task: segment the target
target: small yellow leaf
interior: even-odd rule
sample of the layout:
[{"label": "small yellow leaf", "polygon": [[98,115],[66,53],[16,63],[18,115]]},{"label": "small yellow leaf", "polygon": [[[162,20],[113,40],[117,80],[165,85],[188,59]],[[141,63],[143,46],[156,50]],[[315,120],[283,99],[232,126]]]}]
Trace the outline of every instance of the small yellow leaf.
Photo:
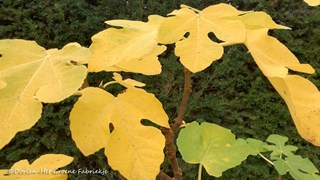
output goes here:
[{"label": "small yellow leaf", "polygon": [[[128,179],[144,180],[154,179],[159,172],[159,168],[164,159],[163,150],[165,143],[164,137],[158,129],[151,126],[145,126],[140,123],[141,119],[146,119],[158,125],[165,127],[169,127],[168,118],[160,102],[156,99],[154,95],[132,86],[122,93],[115,97],[102,89],[89,87],[81,91],[82,95],[79,100],[75,105],[70,115],[70,125],[72,137],[75,141],[77,146],[86,156],[93,153],[101,148],[105,147],[105,153],[108,159],[108,163],[113,169],[117,170]],[[115,78],[118,82],[122,81],[121,75],[115,73]],[[110,134],[109,125],[111,123],[113,128]],[[121,82],[124,84],[132,82]]]},{"label": "small yellow leaf", "polygon": [[272,19],[271,16],[264,12],[251,12],[240,16],[238,16],[238,19],[243,22],[247,30],[248,29],[259,29],[263,28],[274,29],[291,29],[291,28],[284,26],[276,24]]},{"label": "small yellow leaf", "polygon": [[268,29],[262,28],[263,29],[247,30],[247,35],[246,39],[245,44],[249,50],[255,61],[264,74],[268,77],[285,77],[288,73],[288,69],[306,73],[313,73],[316,71],[308,64],[300,64],[298,60],[291,51],[275,38],[272,37],[267,34]]},{"label": "small yellow leaf", "polygon": [[316,6],[320,5],[320,0],[304,0],[308,5],[312,6]]},{"label": "small yellow leaf", "polygon": [[123,80],[121,75],[117,73],[113,73],[113,78],[115,81],[123,86],[127,87],[125,88],[141,87],[145,86],[145,84],[135,80],[131,79],[128,78],[128,79]]},{"label": "small yellow leaf", "polygon": [[2,124],[0,132],[0,149],[10,141],[18,131],[22,131],[31,128],[41,116],[42,106],[41,102],[51,103],[60,101],[70,96],[80,88],[86,76],[86,67],[81,65],[79,66],[68,64],[71,60],[77,62],[83,62],[86,60],[82,56],[89,53],[88,49],[83,48],[74,43],[65,46],[62,50],[52,49],[47,51],[33,41],[19,40],[1,40],[0,43],[0,73],[0,124]]},{"label": "small yellow leaf", "polygon": [[165,51],[166,47],[157,45],[158,43],[157,38],[158,28],[163,19],[164,18],[160,16],[153,15],[149,17],[149,21],[146,23],[138,21],[118,20],[106,21],[109,25],[124,27],[120,29],[110,28],[99,33],[93,36],[92,40],[93,42],[90,47],[93,55],[89,61],[89,72],[97,72],[105,70],[108,71],[123,71],[141,73],[149,75],[158,74],[161,72],[161,65],[157,60],[158,55]]},{"label": "small yellow leaf", "polygon": [[51,180],[55,179],[56,180],[60,180],[67,179],[67,173],[60,171],[60,173],[57,169],[67,165],[73,161],[73,158],[62,154],[47,154],[40,157],[31,164],[26,160],[22,160],[16,163],[12,166],[10,170],[0,170],[0,179],[17,179],[40,180]]},{"label": "small yellow leaf", "polygon": [[274,77],[270,77],[268,78],[272,84],[285,101],[289,109],[294,122],[297,129],[300,135],[305,139],[316,146],[320,146],[320,93],[315,85],[308,80],[300,76],[296,75],[288,75],[284,78]]}]

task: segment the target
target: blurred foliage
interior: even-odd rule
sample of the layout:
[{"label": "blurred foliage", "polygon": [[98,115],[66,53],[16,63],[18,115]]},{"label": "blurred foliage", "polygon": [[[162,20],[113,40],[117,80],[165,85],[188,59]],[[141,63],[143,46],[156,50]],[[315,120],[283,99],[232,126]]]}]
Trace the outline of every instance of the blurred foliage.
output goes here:
[{"label": "blurred foliage", "polygon": [[[284,30],[275,30],[269,32],[286,45],[302,62],[311,64],[316,70],[317,74],[306,76],[320,88],[320,17],[320,7],[309,7],[301,0],[230,0],[226,1],[220,0],[79,0],[75,1],[67,0],[62,1],[54,0],[0,0],[0,38],[20,38],[34,40],[46,48],[62,47],[69,42],[78,42],[83,45],[90,46],[91,36],[107,27],[103,22],[112,19],[147,20],[147,16],[151,14],[164,15],[184,4],[200,9],[222,2],[231,4],[241,10],[249,10],[264,11],[271,15],[277,23],[291,27],[292,31]],[[320,149],[306,142],[298,135],[286,106],[283,101],[257,67],[244,46],[238,45],[225,48],[224,57],[205,70],[192,76],[193,91],[188,108],[185,121],[190,122],[194,120],[217,123],[232,130],[239,137],[265,139],[271,134],[279,134],[289,137],[289,143],[299,147],[299,155],[309,158],[319,170],[320,166]],[[105,176],[99,175],[88,175],[70,174],[69,179],[118,179],[117,172],[112,171],[108,165],[102,150],[88,157],[84,157],[76,147],[70,135],[68,115],[77,98],[71,97],[60,103],[54,104],[45,104],[42,118],[32,129],[18,133],[14,139],[0,152],[0,168],[7,168],[20,159],[34,160],[42,154],[51,153],[61,153],[75,157],[73,163],[66,167],[69,169],[101,169],[110,171]],[[178,60],[172,53],[172,46],[160,57],[163,68],[163,74],[156,76],[146,76],[128,73],[122,73],[124,77],[134,78],[147,84],[146,90],[155,94],[164,105],[171,121],[176,117],[183,90],[183,69]],[[249,157],[242,165],[225,172],[223,177],[216,179],[276,179],[277,175],[276,171],[261,159],[254,157]],[[101,81],[105,82],[111,80],[112,73],[101,72],[103,73],[89,73],[89,85],[98,86]],[[187,164],[179,159],[184,175],[184,179],[197,179],[197,166]],[[161,168],[170,175],[172,175],[167,159]],[[114,86],[107,90],[118,92],[120,87]],[[204,171],[203,179],[210,179]],[[283,179],[290,179],[290,176],[284,176]]]}]

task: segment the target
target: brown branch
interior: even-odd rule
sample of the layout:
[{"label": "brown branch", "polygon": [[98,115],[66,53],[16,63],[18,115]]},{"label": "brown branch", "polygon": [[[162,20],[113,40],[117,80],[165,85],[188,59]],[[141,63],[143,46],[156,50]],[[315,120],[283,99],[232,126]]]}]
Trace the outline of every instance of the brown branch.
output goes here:
[{"label": "brown branch", "polygon": [[162,133],[165,137],[166,143],[165,141],[166,153],[166,157],[167,157],[169,161],[173,171],[174,177],[175,180],[181,180],[182,178],[182,172],[179,166],[176,155],[176,148],[174,143],[175,135],[172,130],[171,128],[163,128],[161,129]]},{"label": "brown branch", "polygon": [[172,128],[163,128],[161,129],[162,133],[165,137],[166,141],[165,146],[166,144],[166,156],[168,159],[172,168],[174,176],[174,180],[181,180],[182,178],[182,172],[179,166],[176,155],[176,147],[174,143],[175,137],[175,133],[182,124],[183,119],[185,116],[188,100],[190,96],[192,91],[191,80],[191,74],[192,74],[189,70],[185,68],[184,70],[185,78],[184,87],[184,91],[181,103],[179,109],[178,116],[175,120],[175,123],[170,127]]},{"label": "brown branch", "polygon": [[176,132],[178,128],[182,125],[182,122],[185,116],[187,106],[189,98],[191,94],[192,90],[191,79],[191,75],[192,73],[186,68],[184,68],[185,79],[184,86],[184,92],[181,103],[179,109],[178,115],[176,119],[175,118],[175,123],[173,124],[171,128],[173,132]]},{"label": "brown branch", "polygon": [[161,170],[158,175],[158,176],[160,179],[161,180],[171,180],[173,179]]}]

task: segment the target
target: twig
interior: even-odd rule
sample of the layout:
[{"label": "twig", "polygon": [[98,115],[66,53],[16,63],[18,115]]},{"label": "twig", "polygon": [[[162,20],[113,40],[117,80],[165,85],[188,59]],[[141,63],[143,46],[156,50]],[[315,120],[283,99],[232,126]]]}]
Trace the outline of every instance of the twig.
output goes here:
[{"label": "twig", "polygon": [[175,118],[175,123],[173,124],[171,128],[173,132],[176,132],[178,128],[182,125],[182,122],[185,116],[187,106],[189,98],[191,94],[192,90],[191,79],[191,74],[192,74],[186,67],[184,70],[185,77],[184,88],[184,92],[181,103],[179,109],[178,115],[176,119]]},{"label": "twig", "polygon": [[180,106],[177,118],[175,119],[175,123],[170,127],[172,128],[163,128],[161,129],[162,133],[165,137],[166,141],[166,156],[168,159],[172,168],[174,176],[174,180],[181,180],[182,178],[182,172],[179,166],[176,155],[176,147],[174,143],[175,137],[175,133],[182,124],[183,119],[185,116],[188,101],[192,91],[191,80],[191,74],[192,74],[189,70],[185,68],[184,71],[185,78],[184,87],[184,92]]},{"label": "twig", "polygon": [[175,135],[172,130],[171,128],[162,128],[161,130],[163,135],[164,135],[166,140],[165,144],[166,148],[166,156],[168,159],[172,168],[174,175],[174,179],[177,180],[181,180],[182,178],[182,172],[180,168],[179,167],[176,155],[176,148],[174,143]]},{"label": "twig", "polygon": [[158,173],[158,177],[161,179],[159,180],[171,180],[173,179],[161,170],[159,174]]}]

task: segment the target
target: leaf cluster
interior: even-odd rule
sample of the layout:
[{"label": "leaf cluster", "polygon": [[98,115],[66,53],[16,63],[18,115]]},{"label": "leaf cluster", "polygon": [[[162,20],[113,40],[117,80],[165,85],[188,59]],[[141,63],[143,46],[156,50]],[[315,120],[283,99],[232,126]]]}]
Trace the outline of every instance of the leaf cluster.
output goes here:
[{"label": "leaf cluster", "polygon": [[[283,102],[266,81],[265,77],[257,70],[256,66],[243,47],[232,47],[226,53],[223,60],[214,64],[200,75],[195,75],[193,80],[194,92],[186,119],[189,121],[200,117],[210,121],[218,123],[235,131],[241,137],[254,137],[265,138],[270,132],[283,134],[292,137],[291,141],[302,149],[302,153],[308,155],[319,168],[319,152],[301,140],[292,126],[290,116]],[[104,25],[98,26],[106,19],[124,18],[129,19],[145,19],[149,13],[165,14],[177,6],[176,1],[164,2],[148,1],[144,3],[147,8],[141,5],[141,1],[129,1],[129,5],[122,1],[79,1],[73,4],[71,9],[62,2],[48,1],[46,5],[41,2],[19,1],[5,1],[0,6],[8,11],[0,11],[14,15],[0,16],[9,19],[1,20],[0,35],[4,37],[17,37],[27,39],[34,39],[48,47],[62,47],[66,42],[77,41],[83,44],[89,44],[89,37],[97,31],[102,29]],[[312,11],[297,1],[251,1],[245,2],[235,1],[230,2],[244,10],[265,10],[274,17],[277,21],[293,28],[293,32],[271,32],[289,47],[298,57],[303,62],[310,62],[314,67],[318,67],[320,50],[318,45],[320,34],[315,26],[319,20],[319,11]],[[12,156],[3,155],[2,157],[12,158],[14,163],[17,159],[23,159],[21,155],[35,158],[36,155],[42,152],[75,148],[73,144],[68,144],[68,148],[58,143],[62,138],[56,136],[52,129],[65,128],[67,119],[66,115],[70,110],[71,104],[46,105],[43,120],[44,125],[40,126],[39,129],[27,131],[24,140],[18,136],[9,146],[21,147],[20,143],[28,143],[16,152],[13,148],[8,148],[6,152],[11,151]],[[181,67],[170,51],[160,60],[167,71],[158,77],[150,77],[146,78],[138,75],[128,75],[148,84],[146,88],[150,92],[155,93],[165,106],[166,112],[172,117],[176,116],[176,110],[182,90],[181,79],[177,79],[181,74]],[[248,163],[243,169],[254,169],[254,171],[246,170],[233,170],[226,174],[226,178],[246,176],[243,172],[256,172],[261,175],[261,179],[266,179],[269,169],[258,165],[252,166]],[[200,9],[210,4],[216,4],[218,1],[184,1],[183,3]],[[90,83],[98,85],[101,79],[111,79],[111,75],[92,73],[89,78]],[[54,125],[49,123],[54,119],[58,119],[62,122]],[[41,145],[35,145],[37,137],[42,137]],[[70,132],[59,131],[60,135],[66,134],[68,139]],[[313,75],[312,80],[317,84],[318,75]],[[84,164],[89,162],[83,158],[79,158]],[[300,9],[296,11],[285,11],[285,9]],[[186,166],[184,171],[189,172],[190,167]],[[250,162],[260,163],[249,158]],[[8,161],[1,161],[5,166]],[[99,162],[93,166],[99,166]],[[185,176],[191,176],[188,172]],[[65,121],[61,120],[64,115]]]}]

